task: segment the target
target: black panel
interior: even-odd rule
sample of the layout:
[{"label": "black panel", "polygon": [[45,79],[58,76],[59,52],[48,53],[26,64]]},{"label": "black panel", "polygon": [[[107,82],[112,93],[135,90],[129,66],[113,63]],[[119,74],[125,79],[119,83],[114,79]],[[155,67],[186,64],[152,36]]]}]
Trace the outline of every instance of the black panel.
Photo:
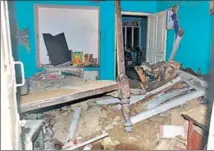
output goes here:
[{"label": "black panel", "polygon": [[64,33],[61,33],[55,36],[52,36],[52,35],[48,33],[44,33],[43,36],[44,40],[47,50],[49,57],[50,60],[52,65],[58,65],[66,62],[71,61],[71,51],[69,51],[69,50]]}]

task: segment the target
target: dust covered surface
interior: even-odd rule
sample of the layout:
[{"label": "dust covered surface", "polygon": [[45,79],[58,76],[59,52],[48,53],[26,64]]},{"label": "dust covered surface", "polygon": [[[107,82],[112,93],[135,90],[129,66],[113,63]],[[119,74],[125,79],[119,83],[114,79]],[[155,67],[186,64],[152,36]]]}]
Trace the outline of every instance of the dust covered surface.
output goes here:
[{"label": "dust covered surface", "polygon": [[[173,109],[133,125],[133,131],[129,133],[124,131],[123,123],[124,121],[121,112],[116,109],[114,105],[108,105],[100,106],[96,105],[93,100],[90,100],[61,108],[47,112],[44,114],[51,116],[53,121],[55,121],[52,127],[53,134],[53,138],[55,138],[64,144],[67,138],[68,134],[68,130],[72,120],[74,111],[78,107],[82,108],[78,126],[77,132],[75,136],[75,142],[80,143],[95,137],[99,135],[104,132],[108,132],[109,137],[93,143],[92,150],[100,150],[104,149],[113,150],[118,150],[122,149],[127,150],[146,150],[155,149],[160,142],[159,133],[159,125],[168,125],[173,124],[172,122],[177,121],[173,117],[200,105],[199,100],[195,99],[184,105]],[[131,106],[131,111],[135,110],[136,106]]]}]

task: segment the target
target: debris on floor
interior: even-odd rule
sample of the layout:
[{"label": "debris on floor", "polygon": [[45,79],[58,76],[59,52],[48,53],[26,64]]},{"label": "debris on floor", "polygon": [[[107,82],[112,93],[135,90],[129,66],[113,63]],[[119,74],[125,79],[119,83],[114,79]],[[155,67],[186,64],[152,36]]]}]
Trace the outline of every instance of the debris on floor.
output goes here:
[{"label": "debris on floor", "polygon": [[[206,117],[208,113],[207,105],[200,102],[201,98],[205,96],[205,92],[207,83],[201,79],[183,71],[179,70],[180,64],[173,61],[169,62],[169,64],[162,62],[152,65],[145,64],[136,69],[141,70],[140,74],[144,74],[144,79],[141,78],[141,82],[145,86],[146,91],[140,88],[131,89],[131,94],[129,106],[131,119],[133,126],[133,131],[129,133],[124,131],[124,121],[121,110],[121,102],[118,98],[118,92],[116,91],[109,93],[104,96],[98,98],[94,98],[70,105],[48,111],[43,114],[27,114],[21,118],[28,119],[44,119],[45,135],[45,149],[50,149],[57,150],[66,149],[101,150],[105,149],[110,150],[118,150],[122,149],[127,150],[133,149],[138,150],[174,150],[202,148],[203,144],[200,146],[195,146],[194,142],[190,142],[190,138],[196,137],[197,141],[201,140],[206,134],[208,122]],[[192,127],[190,127],[192,121]]]},{"label": "debris on floor", "polygon": [[160,126],[159,137],[162,138],[175,138],[176,136],[180,136],[184,137],[185,133],[184,135],[184,128],[183,126],[167,125],[162,125]]}]

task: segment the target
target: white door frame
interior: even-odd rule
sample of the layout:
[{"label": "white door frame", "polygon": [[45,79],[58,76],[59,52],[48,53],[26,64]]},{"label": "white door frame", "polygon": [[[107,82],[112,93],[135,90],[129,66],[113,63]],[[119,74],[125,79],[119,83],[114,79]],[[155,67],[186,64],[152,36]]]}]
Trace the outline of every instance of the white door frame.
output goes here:
[{"label": "white door frame", "polygon": [[152,14],[152,13],[138,12],[134,12],[122,11],[122,13],[121,11],[122,15],[126,15],[135,16],[148,16]]},{"label": "white door frame", "polygon": [[[154,13],[138,12],[136,12],[122,11],[121,10],[121,15],[125,15],[136,16],[146,16],[148,17],[149,15],[156,14]],[[116,48],[117,50],[116,41],[117,30],[116,25],[117,27],[116,22],[116,13],[115,16],[115,45],[114,50],[115,50],[114,54],[115,60],[115,64],[114,62],[115,66],[114,66],[115,68],[117,63],[116,59],[117,61],[116,55],[116,51],[117,53]],[[167,34],[167,29],[165,32],[166,36],[165,34],[165,39],[164,54],[164,62],[166,59],[166,48]],[[114,70],[114,75],[116,75],[116,67]],[[148,41],[148,37],[147,35],[147,39]],[[162,12],[157,12],[160,13]]]}]

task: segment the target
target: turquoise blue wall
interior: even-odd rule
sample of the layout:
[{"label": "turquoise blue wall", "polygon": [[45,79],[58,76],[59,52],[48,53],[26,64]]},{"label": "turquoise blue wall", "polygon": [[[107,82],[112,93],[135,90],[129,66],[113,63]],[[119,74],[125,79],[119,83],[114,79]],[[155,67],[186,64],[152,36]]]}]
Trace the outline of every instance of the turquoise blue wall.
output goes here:
[{"label": "turquoise blue wall", "polygon": [[[29,77],[41,70],[36,67],[36,55],[35,44],[34,9],[34,4],[44,4],[63,5],[86,6],[100,6],[100,44],[101,48],[100,53],[100,79],[112,80],[115,79],[115,55],[114,57],[115,51],[115,30],[114,26],[115,22],[114,15],[114,1],[106,1],[98,3],[99,2],[81,1],[16,1],[15,4],[16,13],[16,17],[17,23],[19,28],[23,29],[24,28],[29,28],[30,34],[30,53],[28,53],[23,46],[19,45],[18,50],[19,55],[18,58],[24,63],[25,67],[25,77]],[[155,12],[157,4],[155,1],[122,1],[121,6],[123,11],[147,12]]]},{"label": "turquoise blue wall", "polygon": [[[209,14],[209,1],[179,1],[181,2],[175,1],[159,1],[157,4],[157,11],[160,11],[165,10],[171,7],[176,3],[179,7],[179,11],[178,13],[180,25],[181,28],[184,29],[184,36],[181,42],[181,45],[175,58],[175,60],[181,63],[184,67],[188,67],[193,68],[193,70],[197,72],[199,68],[200,69],[202,74],[204,74],[208,73],[210,64],[211,42],[211,17]],[[167,49],[166,58],[168,59],[172,49],[174,38],[174,32],[175,31],[171,30],[167,32]]]}]

